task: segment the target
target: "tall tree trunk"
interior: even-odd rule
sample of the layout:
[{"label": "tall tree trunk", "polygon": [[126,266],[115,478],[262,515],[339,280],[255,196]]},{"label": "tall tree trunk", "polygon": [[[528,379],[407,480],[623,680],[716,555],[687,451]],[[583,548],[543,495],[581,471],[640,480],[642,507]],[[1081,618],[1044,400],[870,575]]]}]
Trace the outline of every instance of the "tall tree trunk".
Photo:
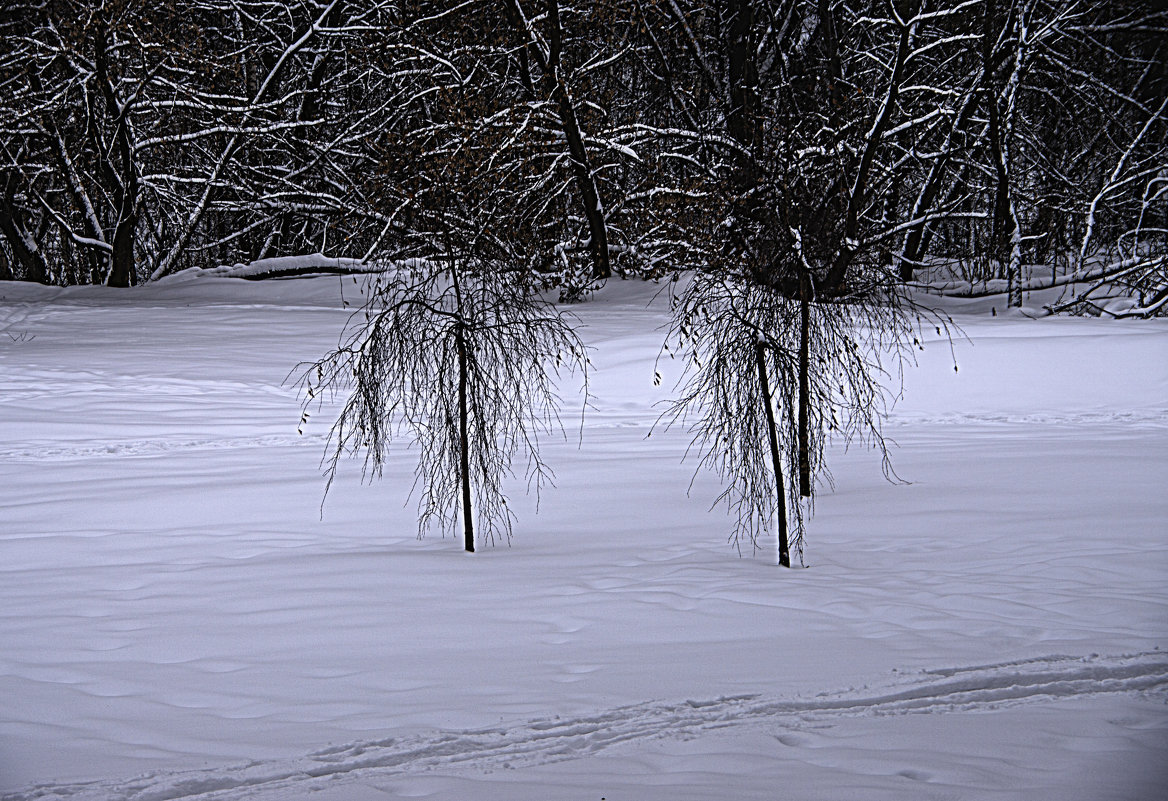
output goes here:
[{"label": "tall tree trunk", "polygon": [[138,171],[134,162],[127,129],[128,121],[122,120],[119,126],[118,140],[122,163],[122,178],[115,193],[119,202],[118,215],[113,237],[109,272],[106,281],[107,286],[126,288],[135,282],[135,256],[138,216]]},{"label": "tall tree trunk", "polygon": [[[964,131],[977,105],[980,82],[972,87],[963,98],[962,105],[954,122],[947,135],[939,157],[933,160],[910,214],[910,220],[925,216],[931,211],[943,187],[942,179],[952,159],[955,135]],[[922,220],[914,224],[907,232],[901,255],[900,268],[900,279],[906,282],[913,280],[915,270],[927,253],[933,232],[933,225]],[[952,198],[957,185],[965,184],[964,179],[951,185],[946,195],[946,201]]]},{"label": "tall tree trunk", "polygon": [[[769,209],[764,207],[756,191],[759,181],[758,157],[762,139],[762,120],[758,108],[758,77],[754,44],[754,4],[748,0],[736,0],[726,5],[727,97],[726,126],[728,135],[738,146],[733,182],[736,195],[732,231],[736,247],[748,254],[753,233],[764,226]],[[749,261],[752,280],[757,284],[774,285],[786,277],[773,275],[772,264],[752,257]]]},{"label": "tall tree trunk", "polygon": [[[1020,307],[1022,303],[1021,278],[1021,233],[1013,191],[1013,137],[1015,102],[1023,68],[1023,54],[1025,31],[1025,20],[1020,18],[1018,22],[1017,43],[1015,47],[1015,63],[1005,87],[999,92],[992,78],[986,82],[991,91],[988,105],[989,143],[995,178],[990,243],[990,255],[1007,281],[1009,306]],[[996,57],[990,42],[998,38],[991,14],[994,4],[991,0],[987,2],[983,39],[983,56],[987,75],[991,75]],[[998,103],[1004,92],[1006,106],[1004,114]]]},{"label": "tall tree trunk", "polygon": [[534,57],[540,69],[540,92],[556,104],[556,112],[568,147],[570,167],[580,200],[581,208],[589,229],[589,248],[593,261],[595,278],[605,279],[611,276],[608,234],[604,207],[576,111],[576,105],[566,85],[561,70],[562,34],[558,0],[547,0],[548,33],[545,51],[542,39],[537,35],[519,0],[510,0],[507,6],[512,22],[525,38],[524,47],[520,49],[520,73],[526,89],[534,95],[535,87],[531,74],[530,58]]},{"label": "tall tree trunk", "polygon": [[547,63],[544,73],[545,79],[550,85],[550,95],[555,99],[564,134],[567,141],[574,179],[580,194],[584,214],[589,226],[590,248],[594,263],[594,276],[599,279],[605,279],[611,276],[611,269],[605,212],[576,113],[573,101],[561,74],[561,58],[562,36],[558,0],[548,0],[551,30]]},{"label": "tall tree trunk", "polygon": [[791,567],[789,548],[785,485],[770,386],[766,363],[766,345],[759,341],[756,345],[756,362],[759,376],[760,388],[765,411],[775,484],[777,507],[777,519],[778,557],[779,564],[784,567]]},{"label": "tall tree trunk", "polygon": [[897,111],[897,104],[906,61],[913,45],[917,23],[912,21],[902,25],[896,54],[892,67],[887,93],[867,135],[865,144],[851,189],[849,193],[842,240],[820,290],[830,293],[837,292],[842,288],[856,253],[856,242],[859,237],[860,222],[859,213],[867,198],[869,175],[878,149],[882,142],[883,135]]},{"label": "tall tree trunk", "polygon": [[113,240],[113,249],[111,255],[110,269],[105,282],[109,287],[127,288],[134,283],[136,209],[132,208],[137,204],[128,196],[123,202]]},{"label": "tall tree trunk", "polygon": [[[15,203],[16,175],[11,173],[8,178],[3,196],[0,200],[0,231],[7,240],[16,259],[23,269],[25,280],[46,284],[50,281],[49,269],[34,237],[20,219],[20,212]],[[15,276],[10,269],[4,270],[5,265],[0,265],[0,280],[13,280]]]},{"label": "tall tree trunk", "polygon": [[475,552],[475,544],[471,498],[471,483],[469,453],[469,437],[468,426],[469,422],[467,390],[467,349],[463,330],[460,323],[455,332],[458,366],[459,438],[462,506],[464,529],[464,547],[467,552]]},{"label": "tall tree trunk", "polygon": [[108,60],[109,34],[105,20],[100,20],[95,33],[95,59],[96,75],[109,112],[114,119],[115,125],[113,146],[117,152],[116,161],[113,153],[103,152],[96,131],[94,135],[95,151],[112,190],[117,215],[111,246],[109,271],[104,282],[110,287],[127,288],[133,283],[138,206],[138,171],[132,146],[129,115],[134,102],[132,98],[124,102],[117,96]]},{"label": "tall tree trunk", "polygon": [[[957,199],[960,193],[969,185],[971,172],[970,164],[966,163],[957,177],[950,185],[942,201],[943,206],[951,206]],[[930,251],[932,242],[938,231],[937,224],[928,224],[923,228],[919,244],[919,259]],[[947,224],[948,237],[951,242],[956,235],[953,221]],[[965,246],[966,252],[972,252],[973,246],[972,242]],[[967,197],[964,205],[969,206],[970,202]],[[965,226],[965,230],[970,230],[969,226]]]},{"label": "tall tree trunk", "polygon": [[999,270],[1006,265],[1008,258],[1007,254],[1011,237],[1013,233],[1010,211],[1009,183],[1010,179],[1001,141],[1001,131],[1000,114],[995,96],[989,106],[989,141],[995,177],[992,211],[990,246],[990,257],[999,264]]},{"label": "tall tree trunk", "polygon": [[590,234],[590,248],[594,265],[594,276],[600,280],[612,276],[605,213],[571,97],[562,80],[556,75],[553,95],[556,99],[560,118],[567,142],[572,169]]},{"label": "tall tree trunk", "polygon": [[1018,42],[1015,52],[1014,66],[1006,87],[1006,105],[1003,123],[1001,156],[1007,168],[1007,205],[1009,240],[1010,247],[1007,274],[1009,288],[1008,305],[1019,309],[1023,303],[1022,246],[1023,240],[1021,219],[1018,213],[1014,173],[1019,172],[1015,163],[1017,154],[1014,144],[1015,137],[1014,132],[1017,116],[1017,100],[1024,73],[1029,36],[1028,25],[1028,13],[1030,6],[1024,3],[1018,12]]},{"label": "tall tree trunk", "polygon": [[834,125],[839,118],[842,110],[843,92],[843,80],[842,65],[839,53],[839,39],[834,17],[834,3],[830,0],[818,0],[819,33],[826,58],[828,70],[829,108],[827,112]]},{"label": "tall tree trunk", "polygon": [[811,496],[810,439],[809,435],[810,419],[810,379],[809,372],[811,279],[807,269],[803,266],[800,270],[800,320],[799,377],[798,440],[799,481],[800,495],[805,498]]},{"label": "tall tree trunk", "polygon": [[758,79],[753,43],[754,5],[750,0],[736,0],[728,5],[727,37],[728,105],[726,123],[729,135],[741,148],[739,155],[741,176],[748,188],[754,185],[757,152],[761,141],[761,121],[758,111],[757,83]]}]

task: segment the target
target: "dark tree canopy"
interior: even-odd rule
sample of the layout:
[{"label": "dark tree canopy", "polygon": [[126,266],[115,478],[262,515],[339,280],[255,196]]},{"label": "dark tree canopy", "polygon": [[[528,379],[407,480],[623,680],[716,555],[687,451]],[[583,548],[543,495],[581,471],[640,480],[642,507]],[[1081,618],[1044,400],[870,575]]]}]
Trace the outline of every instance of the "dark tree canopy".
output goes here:
[{"label": "dark tree canopy", "polygon": [[1018,293],[1036,263],[1082,269],[1101,253],[1103,267],[1166,248],[1168,163],[1168,16],[1143,2],[1078,3],[1067,0],[789,0],[713,3],[690,0],[528,0],[449,2],[366,0],[198,0],[178,6],[141,0],[16,0],[0,13],[0,277],[43,282],[133,284],[184,269],[309,252],[360,259],[433,257],[459,217],[449,198],[457,196],[468,221],[487,214],[499,246],[524,239],[531,272],[575,297],[599,277],[747,263],[754,279],[794,297],[807,271],[820,295],[845,296],[887,279],[907,281],[932,258],[956,259],[972,278],[1004,277]]}]

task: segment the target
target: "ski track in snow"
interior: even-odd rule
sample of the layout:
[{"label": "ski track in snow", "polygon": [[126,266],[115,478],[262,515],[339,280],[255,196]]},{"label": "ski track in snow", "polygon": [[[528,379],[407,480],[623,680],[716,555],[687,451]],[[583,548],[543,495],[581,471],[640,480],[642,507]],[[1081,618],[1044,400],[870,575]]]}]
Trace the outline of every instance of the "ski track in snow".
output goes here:
[{"label": "ski track in snow", "polygon": [[11,341],[19,341],[27,332],[21,329],[31,319],[37,319],[43,316],[44,303],[28,302],[5,302],[0,298],[3,303],[0,307],[0,333],[6,334]]},{"label": "ski track in snow", "polygon": [[1150,409],[1120,412],[1110,411],[1074,413],[1020,413],[1016,414],[978,413],[928,414],[891,412],[886,425],[893,427],[905,427],[927,425],[949,426],[954,425],[1085,425],[1100,426],[1113,425],[1153,427],[1157,428],[1168,427],[1168,409]]},{"label": "ski track in snow", "polygon": [[72,446],[30,443],[20,447],[0,449],[0,461],[17,462],[37,462],[60,461],[113,456],[131,457],[136,456],[153,456],[178,451],[284,447],[300,446],[307,443],[319,448],[328,440],[325,434],[284,435],[274,434],[263,436],[224,438],[180,439],[167,438],[100,441]]},{"label": "ski track in snow", "polygon": [[[328,434],[300,433],[218,438],[176,438],[172,436],[141,439],[105,439],[65,446],[56,441],[48,442],[28,441],[0,448],[0,462],[50,462],[114,456],[121,457],[155,456],[178,451],[310,446],[321,448],[328,440]],[[958,414],[939,416],[894,416],[888,420],[889,430],[911,427],[967,425],[972,426],[1030,425],[1065,426],[1091,425],[1098,426],[1112,425],[1151,428],[1168,428],[1168,410],[1151,410],[1144,412],[1085,414],[1046,414],[1030,415]],[[588,429],[594,431],[639,428],[647,434],[654,428],[656,417],[648,413],[637,421],[626,411],[617,416],[601,411],[587,414]],[[573,436],[571,410],[565,410],[562,415],[569,438]],[[290,412],[288,419],[294,421]]]},{"label": "ski track in snow", "polygon": [[584,717],[536,719],[516,726],[440,732],[412,737],[360,742],[326,748],[295,759],[255,762],[206,770],[149,773],[129,780],[37,785],[3,796],[2,801],[38,801],[56,799],[75,801],[228,801],[271,793],[308,792],[318,783],[363,775],[385,778],[438,769],[488,770],[499,766],[536,765],[586,756],[620,744],[663,737],[689,738],[703,731],[739,726],[766,725],[790,728],[847,717],[993,710],[1010,705],[1119,693],[1163,692],[1168,689],[1168,653],[1148,652],[1121,656],[1049,656],[1004,663],[928,670],[876,687],[853,688],[808,699],[786,699],[749,695],[672,703],[652,702],[615,708]]}]

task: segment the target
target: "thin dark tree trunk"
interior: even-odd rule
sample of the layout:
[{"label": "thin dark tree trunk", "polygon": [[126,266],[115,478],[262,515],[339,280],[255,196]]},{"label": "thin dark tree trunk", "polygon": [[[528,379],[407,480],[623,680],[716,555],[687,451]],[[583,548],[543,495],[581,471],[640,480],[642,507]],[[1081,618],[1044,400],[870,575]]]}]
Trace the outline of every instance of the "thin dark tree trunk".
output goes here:
[{"label": "thin dark tree trunk", "polygon": [[460,465],[462,504],[464,527],[464,545],[467,552],[475,552],[470,475],[468,423],[467,375],[467,352],[464,334],[460,325],[455,332],[459,371],[458,380]]},{"label": "thin dark tree trunk", "polygon": [[112,245],[111,266],[106,282],[111,287],[127,288],[134,283],[135,248],[137,216],[136,202],[137,186],[136,176],[130,173],[127,177],[125,189],[119,192],[122,196]]},{"label": "thin dark tree trunk", "polygon": [[801,319],[800,323],[799,378],[798,437],[799,483],[801,497],[811,497],[811,473],[809,447],[809,438],[810,380],[809,376],[810,362],[809,356],[810,346],[810,277],[805,267],[800,272],[800,293]]},{"label": "thin dark tree trunk", "polygon": [[528,19],[518,0],[509,0],[508,9],[513,23],[524,37],[525,45],[520,51],[520,73],[526,89],[535,97],[535,86],[531,73],[531,56],[535,59],[541,71],[540,88],[545,97],[553,99],[568,149],[570,166],[590,235],[590,250],[593,261],[593,276],[598,279],[607,279],[612,275],[607,224],[604,207],[574,103],[561,71],[562,33],[558,0],[547,0],[548,30],[546,53],[535,38]]},{"label": "thin dark tree trunk", "polygon": [[[926,254],[928,254],[940,223],[928,222],[913,227],[907,235],[904,250],[902,254],[901,277],[905,282],[913,280],[912,269],[920,265]],[[965,190],[969,183],[970,169],[967,163],[962,170],[950,184],[940,202],[942,206],[950,207],[961,192]],[[929,200],[931,205],[934,199]]]},{"label": "thin dark tree trunk", "polygon": [[551,96],[555,98],[562,127],[568,147],[571,165],[577,187],[580,194],[584,214],[589,226],[591,248],[594,264],[594,276],[598,279],[608,279],[611,275],[611,268],[607,227],[604,209],[574,105],[561,73],[561,31],[558,0],[553,0],[548,4],[551,27],[548,62],[544,72],[545,78],[551,85]]},{"label": "thin dark tree trunk", "polygon": [[[964,131],[973,113],[978,106],[977,100],[979,83],[966,96],[948,137],[940,157],[933,161],[920,191],[913,210],[915,216],[922,216],[931,211],[943,187],[943,178],[952,158],[952,140],[957,131]],[[933,225],[923,220],[912,226],[907,233],[901,257],[900,276],[902,281],[908,282],[913,280],[915,268],[919,266],[927,251],[932,237]],[[952,198],[958,186],[965,184],[964,180],[953,183],[948,189],[946,201]]]},{"label": "thin dark tree trunk", "polygon": [[740,169],[742,182],[748,188],[752,188],[756,182],[755,163],[761,138],[761,121],[758,111],[757,85],[758,80],[752,36],[754,24],[754,12],[753,3],[743,0],[728,4],[727,46],[728,94],[729,103],[726,118],[728,133],[742,148]]},{"label": "thin dark tree trunk", "polygon": [[[3,197],[0,201],[0,231],[8,241],[17,262],[22,266],[26,280],[47,284],[50,279],[49,269],[32,235],[22,223],[15,201],[16,177],[10,174]],[[0,280],[12,280],[14,275],[11,269],[5,270],[4,265],[0,265]]]},{"label": "thin dark tree trunk", "polygon": [[97,77],[109,111],[116,123],[114,134],[120,170],[115,166],[113,154],[104,152],[98,137],[94,134],[95,150],[109,185],[112,186],[117,215],[113,236],[109,271],[104,282],[110,287],[127,288],[133,283],[138,205],[138,172],[130,136],[129,119],[133,98],[123,102],[117,97],[108,63],[108,29],[103,19],[97,27],[95,42],[95,62]]},{"label": "thin dark tree trunk", "polygon": [[827,57],[830,107],[828,113],[834,124],[842,110],[843,90],[843,79],[842,66],[839,54],[839,39],[834,17],[834,4],[829,0],[818,0],[818,14],[824,51]]},{"label": "thin dark tree trunk", "polygon": [[554,91],[563,129],[568,146],[574,179],[581,196],[583,211],[589,226],[591,250],[594,264],[594,276],[598,279],[605,279],[611,276],[611,266],[605,214],[571,98],[562,80],[557,75]]},{"label": "thin dark tree trunk", "polygon": [[[966,163],[963,167],[961,172],[949,188],[942,200],[942,204],[947,207],[951,207],[961,192],[965,191],[969,184],[971,172],[970,164]],[[924,227],[920,245],[919,245],[921,257],[930,252],[933,239],[937,236],[939,224],[929,224]],[[947,231],[955,230],[952,222],[949,222]],[[947,239],[952,240],[956,234],[950,233]],[[972,252],[973,247],[970,243],[966,249]]]},{"label": "thin dark tree trunk", "polygon": [[[727,96],[726,127],[729,135],[739,146],[733,180],[737,198],[733,221],[735,245],[745,254],[749,253],[752,234],[765,224],[769,209],[764,206],[756,190],[759,182],[759,158],[762,139],[762,118],[760,114],[757,89],[758,77],[753,39],[754,5],[748,0],[737,0],[726,4]],[[752,280],[758,284],[774,285],[781,277],[772,274],[774,270],[770,260],[749,259]]]},{"label": "thin dark tree trunk", "polygon": [[991,234],[989,248],[991,258],[997,263],[999,275],[1003,272],[1008,260],[1007,251],[1012,233],[1012,219],[1009,213],[1009,174],[1003,149],[1001,116],[998,104],[998,86],[994,76],[996,65],[994,46],[997,36],[995,25],[996,2],[990,0],[985,6],[982,46],[984,83],[987,93],[988,141],[994,173],[994,188],[992,206]]},{"label": "thin dark tree trunk", "polygon": [[765,357],[766,346],[761,342],[756,345],[756,360],[763,403],[765,408],[777,503],[778,531],[778,554],[779,564],[784,567],[791,567],[789,550],[785,488],[775,419],[771,399],[771,392]]},{"label": "thin dark tree trunk", "polygon": [[877,150],[896,110],[905,64],[913,44],[916,22],[902,26],[896,55],[892,67],[889,85],[883,104],[869,132],[849,196],[842,240],[839,248],[821,288],[830,293],[837,292],[844,283],[856,252],[853,242],[859,238],[859,214],[868,194],[868,180]]},{"label": "thin dark tree trunk", "polygon": [[1000,117],[995,100],[989,107],[990,146],[995,174],[995,181],[990,249],[991,256],[1002,269],[1008,261],[1007,251],[1012,233],[1012,219],[1009,213],[1009,178],[1002,151]]}]

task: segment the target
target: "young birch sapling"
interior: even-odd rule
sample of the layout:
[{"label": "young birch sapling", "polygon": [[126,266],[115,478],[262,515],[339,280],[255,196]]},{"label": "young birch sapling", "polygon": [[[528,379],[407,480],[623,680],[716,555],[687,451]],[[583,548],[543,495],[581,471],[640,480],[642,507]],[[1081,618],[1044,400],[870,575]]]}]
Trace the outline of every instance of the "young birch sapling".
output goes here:
[{"label": "young birch sapling", "polygon": [[791,293],[739,273],[697,273],[673,299],[673,319],[661,357],[669,354],[684,363],[676,396],[660,419],[668,426],[685,421],[692,438],[690,448],[703,466],[722,478],[725,487],[714,503],[725,502],[735,518],[730,539],[740,550],[744,540],[757,550],[764,536],[774,532],[779,565],[790,567],[792,553],[802,561],[806,511],[811,510],[818,481],[832,482],[824,460],[825,443],[835,434],[848,441],[858,436],[881,453],[885,475],[894,478],[880,424],[892,398],[883,361],[900,368],[911,356],[909,342],[918,343],[919,318],[888,297],[884,303],[815,302],[806,276],[801,291]]},{"label": "young birch sapling", "polygon": [[321,402],[322,393],[347,397],[330,432],[325,459],[328,492],[343,455],[362,457],[364,478],[380,477],[393,439],[405,436],[418,453],[414,490],[419,490],[419,538],[434,526],[455,531],[461,516],[464,550],[474,551],[476,542],[510,541],[514,515],[507,503],[503,482],[512,476],[516,454],[523,460],[528,491],[539,492],[554,476],[540,454],[540,435],[561,431],[557,382],[562,374],[580,372],[586,388],[588,363],[585,348],[566,317],[513,274],[462,261],[445,269],[389,274],[371,285],[367,304],[347,325],[338,348],[304,370],[305,406]]}]

